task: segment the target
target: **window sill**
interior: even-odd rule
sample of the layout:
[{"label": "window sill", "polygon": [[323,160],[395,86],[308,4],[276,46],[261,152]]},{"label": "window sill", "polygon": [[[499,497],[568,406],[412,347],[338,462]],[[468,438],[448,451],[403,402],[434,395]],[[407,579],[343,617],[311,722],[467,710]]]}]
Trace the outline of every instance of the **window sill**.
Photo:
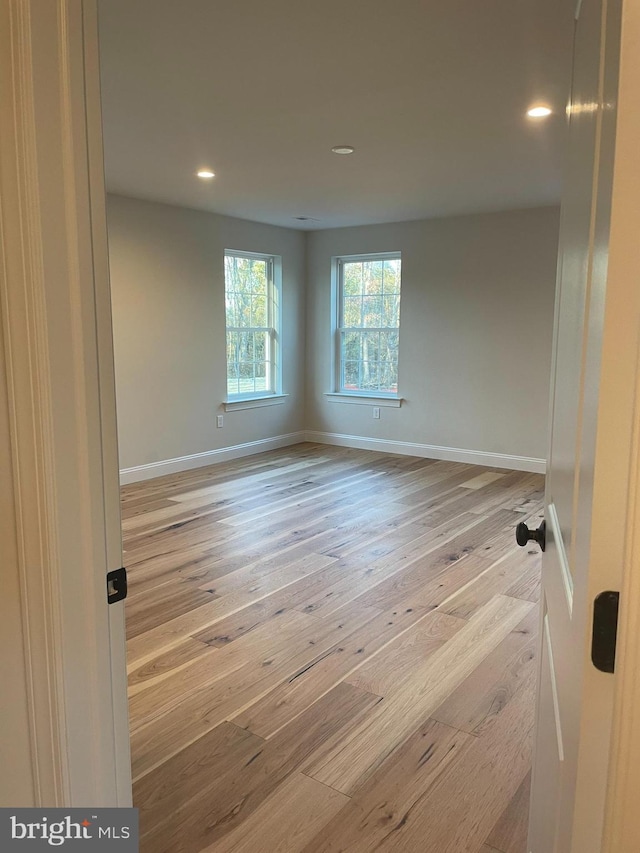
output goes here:
[{"label": "window sill", "polygon": [[230,399],[223,401],[223,405],[226,412],[247,409],[276,405],[284,403],[289,394],[274,394],[270,395],[257,397],[247,397],[235,399]]},{"label": "window sill", "polygon": [[369,394],[361,394],[338,392],[325,393],[328,402],[353,404],[362,405],[373,405],[383,407],[389,407],[400,408],[404,398],[397,396],[393,396]]}]

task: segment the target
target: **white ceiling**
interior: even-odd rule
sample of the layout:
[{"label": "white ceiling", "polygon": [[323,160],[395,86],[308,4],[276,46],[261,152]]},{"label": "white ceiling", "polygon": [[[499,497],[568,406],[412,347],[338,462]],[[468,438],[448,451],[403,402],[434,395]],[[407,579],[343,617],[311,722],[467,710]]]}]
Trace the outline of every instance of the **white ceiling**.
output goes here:
[{"label": "white ceiling", "polygon": [[[550,204],[558,201],[571,50],[573,0],[100,0],[100,32],[107,186],[110,191],[291,227],[321,228]],[[536,101],[548,102],[556,112],[549,120],[534,122],[524,116],[527,106]],[[356,154],[341,157],[329,151],[336,144],[355,145]],[[209,166],[217,177],[206,183],[194,176],[196,169]],[[320,222],[298,222],[296,216],[315,217]]]}]

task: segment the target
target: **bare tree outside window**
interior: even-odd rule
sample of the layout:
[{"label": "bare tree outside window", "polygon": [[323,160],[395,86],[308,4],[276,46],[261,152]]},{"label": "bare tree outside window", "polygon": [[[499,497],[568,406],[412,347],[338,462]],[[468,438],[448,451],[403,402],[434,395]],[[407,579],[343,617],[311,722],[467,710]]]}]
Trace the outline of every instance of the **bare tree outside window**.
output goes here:
[{"label": "bare tree outside window", "polygon": [[225,267],[226,334],[227,368],[227,393],[229,398],[236,396],[258,396],[276,393],[277,374],[278,312],[278,294],[274,279],[274,257],[226,252],[224,261]]},{"label": "bare tree outside window", "polygon": [[340,259],[338,264],[339,302],[338,334],[339,338],[339,391],[348,393],[398,394],[398,357],[400,313],[401,267],[400,255],[370,256],[354,259]]}]

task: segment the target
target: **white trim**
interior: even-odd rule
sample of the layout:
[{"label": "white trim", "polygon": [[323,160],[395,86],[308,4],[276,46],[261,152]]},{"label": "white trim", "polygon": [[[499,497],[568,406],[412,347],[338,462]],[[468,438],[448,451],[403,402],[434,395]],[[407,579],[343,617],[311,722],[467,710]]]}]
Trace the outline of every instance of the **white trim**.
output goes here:
[{"label": "white trim", "polygon": [[552,500],[547,503],[547,514],[549,521],[550,532],[553,538],[562,575],[562,583],[569,616],[573,614],[573,580],[566,550],[555,503]]},{"label": "white trim", "polygon": [[628,502],[623,583],[620,592],[620,606],[615,667],[618,680],[612,739],[612,766],[606,818],[605,844],[602,850],[608,853],[629,853],[636,849],[640,823],[637,801],[637,793],[640,782],[640,655],[638,649],[638,637],[640,633],[640,573],[636,570],[640,562],[640,372],[638,378],[635,400],[636,415],[634,423]]},{"label": "white trim", "polygon": [[326,402],[348,404],[369,405],[388,407],[400,408],[404,398],[395,396],[368,394],[361,394],[342,392],[328,392],[324,394],[328,401]]},{"label": "white trim", "polygon": [[546,470],[546,460],[537,458],[480,451],[468,449],[446,447],[426,444],[316,431],[306,431],[306,441],[332,445],[357,448],[404,455],[410,455],[447,461],[459,462],[544,474]]},{"label": "white trim", "polygon": [[272,394],[258,397],[251,397],[235,399],[230,399],[223,402],[225,412],[277,405],[284,403],[289,394]]},{"label": "white trim", "polygon": [[353,262],[379,259],[382,260],[387,260],[402,259],[402,254],[401,250],[376,252],[362,253],[350,255],[343,255],[335,256],[335,259],[339,261]]},{"label": "white trim", "polygon": [[273,437],[189,455],[133,467],[121,469],[120,474],[120,481],[122,485],[128,484],[206,466],[303,442],[307,439],[302,431]]},{"label": "white trim", "polygon": [[558,758],[561,763],[564,761],[564,748],[558,690],[558,685],[549,625],[549,616],[546,612],[543,618],[543,636],[547,651],[548,661],[551,677],[550,679],[551,685],[553,710],[554,714],[558,753]]},{"label": "white trim", "polygon": [[[268,273],[267,292],[267,309],[269,325],[264,327],[234,327],[228,325],[226,310],[225,313],[225,337],[231,332],[263,332],[267,334],[267,345],[266,362],[269,366],[269,388],[274,390],[276,395],[281,395],[283,386],[282,361],[282,256],[278,255],[225,249],[223,257],[223,274],[225,293],[227,288],[226,271],[226,258],[262,260],[267,264]],[[244,399],[256,399],[258,395],[246,395]],[[233,408],[253,408],[249,406],[236,406]],[[234,396],[241,400],[244,395],[238,394]],[[227,402],[231,403],[235,400],[228,400]],[[263,396],[268,396],[268,392]]]},{"label": "white trim", "polygon": [[[636,360],[625,365],[625,372],[635,377],[635,387],[627,392],[626,408],[621,409],[619,391],[616,397],[615,417],[633,424],[630,446],[629,461],[620,467],[630,471],[624,527],[624,543],[615,670],[616,688],[605,836],[602,853],[636,853],[640,834],[640,810],[637,805],[640,786],[640,617],[640,447],[640,297],[637,284],[637,272],[640,259],[637,237],[637,225],[640,215],[640,178],[637,165],[637,153],[640,136],[640,117],[636,106],[640,95],[640,59],[637,48],[640,31],[640,9],[637,4],[625,3],[623,7],[622,36],[616,135],[616,151],[612,222],[608,272],[612,284],[621,291],[620,311],[610,320],[615,341],[623,347],[619,352],[637,352]],[[620,353],[614,351],[609,358],[609,376],[619,377]],[[601,534],[608,546],[611,533],[607,530]]]},{"label": "white trim", "polygon": [[[83,2],[83,39],[86,94],[85,101],[87,128],[87,164],[89,172],[89,193],[91,228],[91,241],[93,249],[97,322],[96,324],[99,383],[106,534],[106,569],[110,571],[123,566],[122,532],[120,498],[114,355],[104,175],[103,137],[98,46],[98,10],[95,2]],[[126,654],[125,605],[123,601],[108,606],[111,661],[111,682],[110,689],[114,715],[115,763],[117,806],[124,807],[132,806],[132,789]]]},{"label": "white trim", "polygon": [[54,451],[50,441],[53,420],[51,394],[46,377],[50,371],[49,350],[46,323],[45,279],[35,123],[31,11],[28,3],[12,2],[2,10],[9,24],[0,28],[0,79],[6,84],[0,87],[0,167],[3,183],[0,199],[0,272],[2,280],[0,318],[4,326],[5,363],[11,439],[11,457],[24,634],[23,638],[35,805],[61,806],[70,799],[70,786],[67,756],[67,732],[62,675],[62,654],[59,545],[52,513]]},{"label": "white trim", "polygon": [[[350,391],[345,391],[342,364],[342,338],[345,332],[352,331],[365,332],[397,331],[399,344],[401,331],[400,312],[398,316],[398,327],[381,327],[377,328],[349,327],[344,326],[344,264],[379,260],[383,261],[392,260],[403,260],[401,251],[387,252],[381,252],[352,255],[342,255],[332,257],[332,273],[331,277],[332,289],[332,321],[331,330],[333,342],[332,369],[333,385],[336,394],[344,394],[349,395]],[[398,360],[398,371],[396,379],[399,375],[399,357]],[[401,284],[399,298],[401,300]],[[371,396],[364,392],[363,396]]]},{"label": "white trim", "polygon": [[308,442],[347,447],[450,461],[545,474],[546,462],[542,459],[415,443],[315,431],[299,431],[203,452],[127,468],[120,469],[120,483],[125,485],[214,464],[304,442]]},{"label": "white trim", "polygon": [[[115,400],[109,381],[109,319],[100,309],[107,297],[106,236],[104,232],[102,151],[94,146],[98,105],[96,0],[61,0],[43,5],[35,0],[2,0],[0,34],[0,171],[2,178],[0,238],[2,261],[2,315],[12,451],[11,455],[24,625],[25,666],[36,807],[121,806],[131,803],[130,769],[117,764],[128,751],[127,729],[115,717],[114,701],[126,710],[124,657],[119,689],[112,668],[109,604],[106,599],[106,574],[117,555],[119,536],[117,490],[111,487],[115,470]],[[6,774],[21,773],[21,767],[6,767]]]}]

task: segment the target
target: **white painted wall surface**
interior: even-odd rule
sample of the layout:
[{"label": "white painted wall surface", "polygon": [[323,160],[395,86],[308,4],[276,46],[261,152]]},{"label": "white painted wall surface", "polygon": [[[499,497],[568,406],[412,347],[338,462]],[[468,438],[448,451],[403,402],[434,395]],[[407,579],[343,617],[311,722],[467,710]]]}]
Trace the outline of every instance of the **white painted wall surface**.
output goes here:
[{"label": "white painted wall surface", "polygon": [[[108,196],[108,216],[121,470],[294,433],[303,429],[304,408],[305,236],[300,232],[177,207],[116,196]],[[226,395],[225,322],[223,256],[225,248],[282,255],[283,293],[283,391],[289,395],[283,404],[225,413],[221,403]],[[216,415],[224,413],[224,427],[216,428]],[[150,474],[168,473],[161,466]]]},{"label": "white painted wall surface", "polygon": [[[313,431],[540,459],[546,457],[548,400],[559,220],[559,210],[553,207],[311,232],[307,238],[307,429]],[[380,420],[372,419],[372,406],[333,404],[324,395],[332,389],[331,352],[331,258],[335,256],[384,251],[402,251],[402,277],[399,394],[405,398],[401,408],[382,408]]]}]

